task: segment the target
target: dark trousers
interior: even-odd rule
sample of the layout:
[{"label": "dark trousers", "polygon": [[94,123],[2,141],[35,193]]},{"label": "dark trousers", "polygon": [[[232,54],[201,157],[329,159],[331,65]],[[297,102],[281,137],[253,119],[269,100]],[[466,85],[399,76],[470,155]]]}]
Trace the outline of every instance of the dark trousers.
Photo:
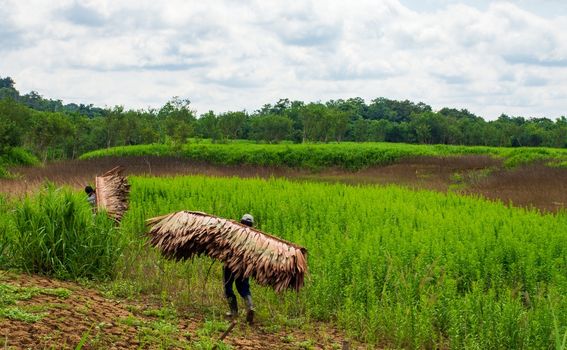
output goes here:
[{"label": "dark trousers", "polygon": [[250,291],[249,278],[240,278],[242,277],[235,278],[234,274],[228,267],[224,266],[223,269],[223,277],[225,296],[229,299],[236,297],[234,293],[232,285],[235,283],[238,293],[244,298],[249,295],[251,295]]}]

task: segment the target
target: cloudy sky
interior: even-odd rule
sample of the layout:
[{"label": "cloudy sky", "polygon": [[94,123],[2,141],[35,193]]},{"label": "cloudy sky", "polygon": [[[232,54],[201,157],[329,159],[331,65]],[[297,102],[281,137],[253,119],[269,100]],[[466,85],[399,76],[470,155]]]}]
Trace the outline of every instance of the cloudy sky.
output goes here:
[{"label": "cloudy sky", "polygon": [[65,102],[90,103],[101,106],[123,105],[128,108],[159,107],[173,96],[189,98],[197,111],[254,110],[283,98],[314,101],[362,96],[367,102],[376,97],[421,101],[431,105],[435,110],[445,107],[465,108],[488,119],[494,119],[502,113],[535,117],[567,115],[567,0],[472,1],[424,0],[281,1],[251,0],[202,1],[106,0],[87,1],[0,0],[0,77],[12,76],[21,92],[37,91],[45,97],[61,99]]}]

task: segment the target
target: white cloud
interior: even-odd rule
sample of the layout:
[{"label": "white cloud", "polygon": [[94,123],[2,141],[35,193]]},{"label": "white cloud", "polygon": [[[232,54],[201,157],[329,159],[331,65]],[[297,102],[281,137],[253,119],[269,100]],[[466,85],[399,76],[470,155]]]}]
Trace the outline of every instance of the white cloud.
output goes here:
[{"label": "white cloud", "polygon": [[[444,107],[466,108],[487,118],[495,118],[501,113],[554,117],[567,114],[567,20],[566,13],[533,10],[533,1],[513,2],[486,2],[481,6],[442,0],[421,3],[419,10],[410,3],[394,0],[326,1],[268,2],[259,0],[198,2],[194,1],[54,1],[0,0],[0,16],[7,20],[0,22],[0,49],[3,53],[0,75],[13,77],[22,93],[33,89],[50,98],[60,98],[65,101],[110,105],[121,104],[132,108],[159,107],[172,96],[189,97],[199,112],[245,109],[253,110],[284,97],[309,101],[360,96],[369,100],[380,96],[426,102],[436,109]],[[549,7],[557,10],[557,2]]]}]

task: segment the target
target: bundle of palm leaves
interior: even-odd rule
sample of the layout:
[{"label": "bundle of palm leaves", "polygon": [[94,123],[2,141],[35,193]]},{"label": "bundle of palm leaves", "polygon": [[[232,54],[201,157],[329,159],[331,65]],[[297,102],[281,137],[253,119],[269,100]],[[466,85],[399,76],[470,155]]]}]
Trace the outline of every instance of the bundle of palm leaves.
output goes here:
[{"label": "bundle of palm leaves", "polygon": [[181,211],[162,216],[148,219],[147,224],[151,226],[149,234],[151,238],[151,244],[159,249],[167,257],[175,259],[186,259],[196,255],[204,254],[223,263],[234,272],[237,277],[252,277],[261,285],[272,286],[277,293],[289,288],[297,291],[304,285],[304,276],[307,271],[306,249],[294,244],[234,221],[199,212],[185,211]]},{"label": "bundle of palm leaves", "polygon": [[128,208],[128,198],[130,187],[126,177],[122,175],[123,167],[116,167],[95,178],[97,209],[106,211],[108,215],[118,222],[120,222],[125,212]]}]

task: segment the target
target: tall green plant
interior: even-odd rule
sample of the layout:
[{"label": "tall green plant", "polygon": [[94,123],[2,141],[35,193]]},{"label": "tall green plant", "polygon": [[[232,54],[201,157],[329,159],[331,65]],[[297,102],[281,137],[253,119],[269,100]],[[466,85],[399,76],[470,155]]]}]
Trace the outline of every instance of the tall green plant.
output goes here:
[{"label": "tall green plant", "polygon": [[[305,287],[299,294],[287,293],[278,296],[267,288],[252,287],[261,319],[302,318],[337,322],[353,336],[372,342],[386,343],[394,348],[426,348],[533,349],[550,348],[555,343],[561,345],[567,322],[567,218],[564,214],[546,215],[473,198],[422,191],[417,192],[397,187],[362,186],[358,187],[339,184],[295,183],[285,180],[229,179],[196,177],[146,178],[132,177],[131,207],[122,224],[126,234],[137,235],[144,230],[144,219],[178,210],[198,210],[237,220],[245,212],[253,213],[259,228],[308,248],[309,274]],[[211,260],[198,258],[186,263],[162,261],[138,244],[128,251],[138,258],[128,266],[130,282],[144,291],[152,293],[168,292],[175,301],[224,308],[219,267],[206,284]],[[216,302],[206,303],[211,294]]]},{"label": "tall green plant", "polygon": [[7,202],[4,197],[0,193],[0,267],[5,266],[8,260],[8,252],[10,229],[11,229],[10,225],[11,219],[7,212],[8,210]]},{"label": "tall green plant", "polygon": [[114,272],[114,265],[124,246],[124,240],[118,235],[118,231],[114,226],[113,221],[102,214],[94,215],[84,197],[68,189],[56,189],[51,186],[47,186],[36,195],[25,199],[15,204],[13,213],[14,229],[11,245],[11,251],[14,265],[30,272],[51,275],[66,279],[75,279],[81,277],[100,279],[111,277]]}]

